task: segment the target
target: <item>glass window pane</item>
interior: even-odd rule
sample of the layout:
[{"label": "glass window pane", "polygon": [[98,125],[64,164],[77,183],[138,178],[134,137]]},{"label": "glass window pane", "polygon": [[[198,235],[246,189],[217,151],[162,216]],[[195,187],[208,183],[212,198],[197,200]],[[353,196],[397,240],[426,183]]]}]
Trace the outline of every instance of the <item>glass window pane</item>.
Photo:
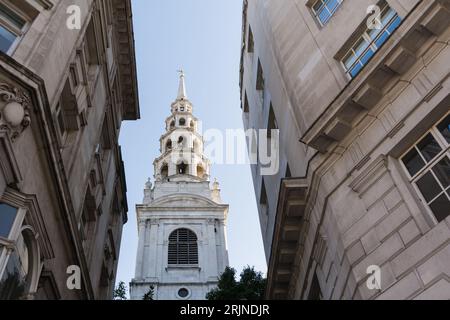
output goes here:
[{"label": "glass window pane", "polygon": [[351,52],[347,54],[347,55],[344,59],[344,65],[345,65],[347,70],[350,69],[356,60],[356,56],[352,53],[354,52]]},{"label": "glass window pane", "polygon": [[420,171],[425,165],[425,163],[418,153],[416,149],[412,149],[402,160],[407,169],[411,176],[412,177]]},{"label": "glass window pane", "polygon": [[29,250],[25,240],[21,234],[16,244],[16,249],[10,254],[6,268],[0,282],[0,300],[16,300],[24,298],[26,287],[27,276],[29,272]]},{"label": "glass window pane", "polygon": [[329,0],[327,4],[327,6],[330,12],[333,13],[334,13],[338,6],[339,6],[339,2],[336,0]]},{"label": "glass window pane", "polygon": [[431,134],[428,134],[423,140],[419,142],[417,146],[421,153],[428,162],[434,159],[442,150],[442,149],[434,138]]},{"label": "glass window pane", "polygon": [[381,13],[381,21],[383,26],[386,26],[392,18],[393,18],[396,13],[393,9],[389,9]]},{"label": "glass window pane", "polygon": [[373,56],[374,52],[370,47],[365,54],[362,56],[360,60],[363,65],[366,65],[372,56]]},{"label": "glass window pane", "polygon": [[0,204],[0,237],[8,238],[15,220],[17,213],[17,209],[8,205],[1,203]]},{"label": "glass window pane", "polygon": [[427,172],[422,178],[417,181],[417,185],[419,188],[422,194],[427,202],[428,203],[432,200],[443,191],[442,189],[437,182],[434,177],[430,172]]},{"label": "glass window pane", "polygon": [[431,202],[430,207],[434,214],[437,220],[440,222],[446,219],[450,214],[450,202],[447,197],[446,194],[444,194],[441,196],[432,203]]},{"label": "glass window pane", "polygon": [[394,20],[388,27],[387,29],[391,34],[397,29],[401,22],[401,19],[398,15]]},{"label": "glass window pane", "polygon": [[383,31],[383,32],[375,42],[376,46],[378,47],[376,48],[379,48],[387,41],[390,36],[386,31]]},{"label": "glass window pane", "polygon": [[360,56],[368,46],[369,44],[364,38],[360,38],[354,47],[355,54],[358,56]]},{"label": "glass window pane", "polygon": [[437,164],[432,169],[445,189],[450,186],[450,160],[446,157],[445,157]]},{"label": "glass window pane", "polygon": [[6,29],[4,27],[0,26],[0,51],[4,52],[5,53],[7,52],[15,40],[17,36],[10,32]]},{"label": "glass window pane", "polygon": [[361,70],[363,66],[358,62],[350,71],[350,75],[353,77],[355,77]]},{"label": "glass window pane", "polygon": [[329,20],[331,16],[327,9],[324,6],[323,9],[319,12],[318,16],[322,24],[324,24]]},{"label": "glass window pane", "polygon": [[449,115],[438,125],[438,129],[441,133],[448,143],[450,143],[450,115]]}]

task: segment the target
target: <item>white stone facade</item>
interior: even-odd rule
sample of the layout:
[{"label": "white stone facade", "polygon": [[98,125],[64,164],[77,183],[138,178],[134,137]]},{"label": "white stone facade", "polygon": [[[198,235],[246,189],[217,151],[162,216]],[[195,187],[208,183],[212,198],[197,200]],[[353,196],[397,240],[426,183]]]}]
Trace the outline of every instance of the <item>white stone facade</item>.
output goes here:
[{"label": "white stone facade", "polygon": [[[162,155],[155,160],[155,186],[148,182],[144,191],[144,203],[137,206],[139,237],[135,277],[130,284],[131,298],[140,301],[150,288],[154,286],[154,300],[203,300],[208,292],[216,286],[220,275],[228,264],[228,256],[226,238],[226,222],[228,211],[228,205],[222,204],[218,182],[214,182],[211,189],[209,179],[209,162],[203,155],[203,141],[201,136],[196,133],[196,119],[192,114],[192,106],[186,97],[184,86],[184,75],[180,81],[180,90],[177,99],[172,106],[172,114],[167,120],[167,131],[161,138]],[[188,230],[194,234],[196,238],[193,251],[189,251],[190,255],[197,250],[194,261],[186,263],[170,263],[169,250],[171,235],[181,229]],[[185,293],[180,295],[180,290]]]}]

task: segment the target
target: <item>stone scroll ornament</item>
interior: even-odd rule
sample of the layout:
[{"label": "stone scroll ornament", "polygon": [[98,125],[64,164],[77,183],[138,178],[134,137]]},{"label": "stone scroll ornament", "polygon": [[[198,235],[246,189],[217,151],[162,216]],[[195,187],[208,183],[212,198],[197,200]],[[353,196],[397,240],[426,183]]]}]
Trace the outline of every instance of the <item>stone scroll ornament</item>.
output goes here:
[{"label": "stone scroll ornament", "polygon": [[12,142],[14,142],[26,128],[30,126],[31,122],[30,112],[31,104],[31,98],[27,93],[20,89],[5,83],[0,83],[0,131],[6,131],[10,136]]}]

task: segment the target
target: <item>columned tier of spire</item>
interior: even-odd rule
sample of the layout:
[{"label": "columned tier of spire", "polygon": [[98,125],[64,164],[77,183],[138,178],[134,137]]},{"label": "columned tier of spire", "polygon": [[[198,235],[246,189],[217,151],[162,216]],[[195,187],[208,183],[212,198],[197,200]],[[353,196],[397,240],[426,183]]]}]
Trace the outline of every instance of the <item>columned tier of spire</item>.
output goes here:
[{"label": "columned tier of spire", "polygon": [[203,137],[197,132],[198,124],[198,119],[192,114],[193,108],[192,104],[187,98],[184,73],[180,72],[179,88],[177,98],[171,105],[171,114],[166,120],[166,132],[161,136],[160,141],[161,156],[154,160],[155,174],[155,181],[162,181],[170,179],[172,181],[209,181],[209,175],[210,165],[209,160],[203,155]]}]

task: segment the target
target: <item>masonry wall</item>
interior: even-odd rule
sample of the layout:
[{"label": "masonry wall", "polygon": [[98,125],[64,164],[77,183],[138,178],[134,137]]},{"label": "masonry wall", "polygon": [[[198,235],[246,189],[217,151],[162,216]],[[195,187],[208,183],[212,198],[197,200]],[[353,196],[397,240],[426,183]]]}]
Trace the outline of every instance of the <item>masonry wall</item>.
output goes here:
[{"label": "masonry wall", "polygon": [[[448,81],[450,54],[448,44],[450,31],[448,27],[440,34],[432,37],[414,52],[417,59],[406,72],[396,77],[383,89],[381,98],[371,109],[355,120],[349,133],[325,152],[300,141],[337,99],[341,99],[352,85],[339,61],[339,51],[365,19],[367,7],[377,1],[344,1],[326,26],[320,28],[308,6],[314,1],[249,1],[244,5],[244,33],[246,42],[251,27],[254,39],[254,53],[246,52],[248,43],[244,42],[241,78],[242,102],[247,94],[249,104],[248,111],[243,114],[244,125],[248,128],[267,128],[269,104],[272,104],[280,132],[280,171],[278,175],[261,177],[258,166],[252,170],[256,195],[259,202],[263,179],[268,192],[269,214],[265,215],[260,205],[260,219],[267,259],[272,258],[272,238],[277,211],[280,182],[286,175],[285,168],[288,163],[293,178],[305,178],[308,182],[308,193],[304,232],[300,236],[297,256],[291,274],[288,298],[307,299],[316,273],[323,299],[408,299],[437,298],[446,299],[450,298],[449,218],[437,224],[408,178],[399,158],[448,112],[450,88]],[[403,19],[414,19],[426,13],[415,10],[424,4],[420,1],[387,1]],[[381,290],[367,290],[367,267],[371,265],[380,265],[382,277]],[[264,72],[263,100],[255,88],[258,58]],[[405,34],[393,33],[393,41],[400,41]]]},{"label": "masonry wall", "polygon": [[[43,266],[37,292],[32,292],[30,298],[43,299],[111,299],[115,281],[123,225],[127,220],[126,183],[118,138],[122,120],[139,118],[131,17],[131,6],[130,1],[52,0],[49,7],[39,7],[26,31],[9,56],[2,59],[2,81],[23,88],[32,98],[31,125],[16,140],[8,140],[12,147],[11,157],[15,160],[22,177],[19,183],[9,185],[15,191],[36,197],[48,239],[47,244],[54,251],[51,257],[41,257]],[[81,268],[82,286],[80,290],[70,290],[66,285],[68,277],[67,268],[73,264]],[[67,27],[68,7],[74,5],[81,9],[81,29],[72,30]],[[67,104],[73,106],[65,119],[66,131],[62,132],[58,117],[58,109]],[[4,170],[0,174],[0,200],[4,194],[7,182],[5,178],[10,173]],[[30,1],[22,0],[16,4],[25,8]],[[97,62],[87,61],[86,52],[91,52],[90,58]],[[88,222],[85,217],[88,210],[90,217]]]}]

